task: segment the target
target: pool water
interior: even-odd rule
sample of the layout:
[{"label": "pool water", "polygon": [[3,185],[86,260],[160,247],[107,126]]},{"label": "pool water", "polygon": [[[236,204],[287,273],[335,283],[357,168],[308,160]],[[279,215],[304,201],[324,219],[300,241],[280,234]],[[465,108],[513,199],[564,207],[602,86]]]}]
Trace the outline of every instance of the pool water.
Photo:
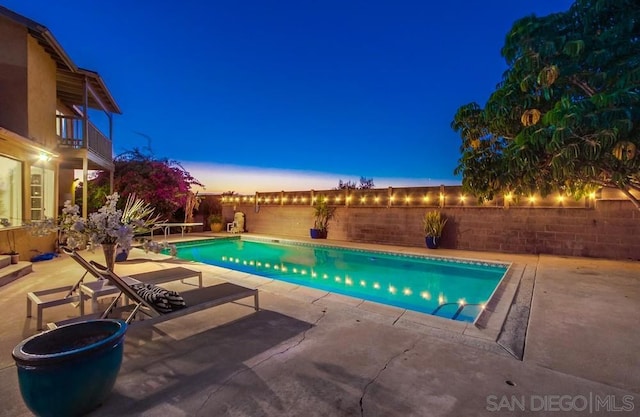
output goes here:
[{"label": "pool water", "polygon": [[178,243],[178,258],[196,261],[301,285],[464,322],[473,322],[492,295],[508,268],[506,264],[447,258],[435,258],[311,245],[304,243],[285,243],[254,241],[237,238]]}]

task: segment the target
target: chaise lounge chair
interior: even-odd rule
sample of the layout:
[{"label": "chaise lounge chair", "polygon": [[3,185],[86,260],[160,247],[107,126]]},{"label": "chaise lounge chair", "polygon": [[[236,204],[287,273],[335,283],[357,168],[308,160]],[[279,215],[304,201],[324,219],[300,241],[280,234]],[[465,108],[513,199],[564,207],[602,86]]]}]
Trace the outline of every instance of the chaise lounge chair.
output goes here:
[{"label": "chaise lounge chair", "polygon": [[[130,324],[139,313],[151,318],[162,317],[171,318],[187,314],[249,297],[254,297],[254,310],[259,311],[258,289],[252,289],[229,283],[224,283],[206,287],[200,287],[182,292],[179,294],[186,305],[182,308],[166,311],[144,298],[122,277],[94,262],[89,262],[74,251],[69,255],[80,263],[91,269],[97,274],[110,280],[111,284],[118,288],[120,292],[99,318],[106,318],[113,314],[124,312],[125,308],[117,307],[119,299],[123,296],[129,299],[129,304],[125,307],[128,313],[124,320]],[[57,323],[50,323],[49,328],[57,328]]]},{"label": "chaise lounge chair", "polygon": [[[87,297],[91,300],[92,312],[97,312],[98,297],[119,293],[118,289],[104,280],[105,276],[89,264],[89,262],[80,256],[69,256],[84,268],[85,272],[74,285],[31,292],[27,293],[27,317],[31,317],[34,303],[36,307],[36,325],[38,330],[43,329],[43,309],[50,307],[72,303],[78,303],[80,311],[80,316],[84,316],[84,302]],[[187,278],[198,277],[198,287],[203,287],[202,278],[202,272],[182,267],[174,267],[160,270],[135,274],[124,277],[129,284],[139,282],[155,285],[178,280],[182,282]],[[68,255],[71,255],[75,252],[63,246],[62,251]],[[53,299],[48,299],[50,295],[62,293],[66,295]],[[84,282],[87,275],[93,276],[97,281]]]}]

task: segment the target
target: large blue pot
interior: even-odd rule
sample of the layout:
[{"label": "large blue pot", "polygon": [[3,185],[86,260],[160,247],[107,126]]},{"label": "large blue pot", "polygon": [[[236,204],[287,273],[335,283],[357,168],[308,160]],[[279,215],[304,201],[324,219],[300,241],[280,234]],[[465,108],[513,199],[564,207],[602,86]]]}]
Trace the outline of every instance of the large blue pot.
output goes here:
[{"label": "large blue pot", "polygon": [[430,249],[437,249],[439,246],[439,242],[440,238],[439,237],[427,236],[425,238],[426,246]]},{"label": "large blue pot", "polygon": [[312,229],[314,228],[310,229],[310,237],[314,239],[326,239],[327,237],[327,230],[317,229]]},{"label": "large blue pot", "polygon": [[102,404],[112,390],[122,362],[124,339],[127,325],[124,321],[111,319],[92,320],[61,326],[53,330],[46,331],[24,340],[14,348],[12,354],[17,366],[20,390],[26,405],[36,416],[77,416],[85,414]]}]

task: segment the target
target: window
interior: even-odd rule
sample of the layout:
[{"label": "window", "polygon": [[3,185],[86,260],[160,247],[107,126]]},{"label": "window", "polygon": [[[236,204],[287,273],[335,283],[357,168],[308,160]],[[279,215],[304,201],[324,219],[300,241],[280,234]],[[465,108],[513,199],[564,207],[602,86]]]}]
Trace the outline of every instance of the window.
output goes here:
[{"label": "window", "polygon": [[54,205],[54,171],[36,166],[31,166],[30,189],[31,221],[43,220],[47,217],[56,217],[56,212]]},{"label": "window", "polygon": [[0,227],[19,226],[23,224],[22,205],[22,163],[19,161],[0,156]]}]

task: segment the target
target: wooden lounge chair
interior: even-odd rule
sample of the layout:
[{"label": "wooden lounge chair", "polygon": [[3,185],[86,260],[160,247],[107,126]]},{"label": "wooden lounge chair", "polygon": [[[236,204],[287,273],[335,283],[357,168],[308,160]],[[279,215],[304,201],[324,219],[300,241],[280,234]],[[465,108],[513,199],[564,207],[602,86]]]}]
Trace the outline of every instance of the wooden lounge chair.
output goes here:
[{"label": "wooden lounge chair", "polygon": [[[112,302],[99,318],[106,318],[113,314],[123,312],[124,308],[117,308],[119,299],[123,296],[129,299],[125,321],[130,324],[139,313],[150,318],[161,317],[176,317],[249,297],[254,297],[254,310],[259,311],[259,298],[257,289],[252,289],[229,283],[224,283],[206,287],[202,287],[180,292],[180,296],[185,300],[186,307],[168,312],[163,312],[152,303],[147,301],[138,294],[122,277],[94,262],[88,262],[76,252],[72,252],[70,256],[79,261],[85,263],[97,273],[109,279],[113,285],[119,289],[120,293]],[[57,327],[55,323],[49,324],[49,328]]]}]

